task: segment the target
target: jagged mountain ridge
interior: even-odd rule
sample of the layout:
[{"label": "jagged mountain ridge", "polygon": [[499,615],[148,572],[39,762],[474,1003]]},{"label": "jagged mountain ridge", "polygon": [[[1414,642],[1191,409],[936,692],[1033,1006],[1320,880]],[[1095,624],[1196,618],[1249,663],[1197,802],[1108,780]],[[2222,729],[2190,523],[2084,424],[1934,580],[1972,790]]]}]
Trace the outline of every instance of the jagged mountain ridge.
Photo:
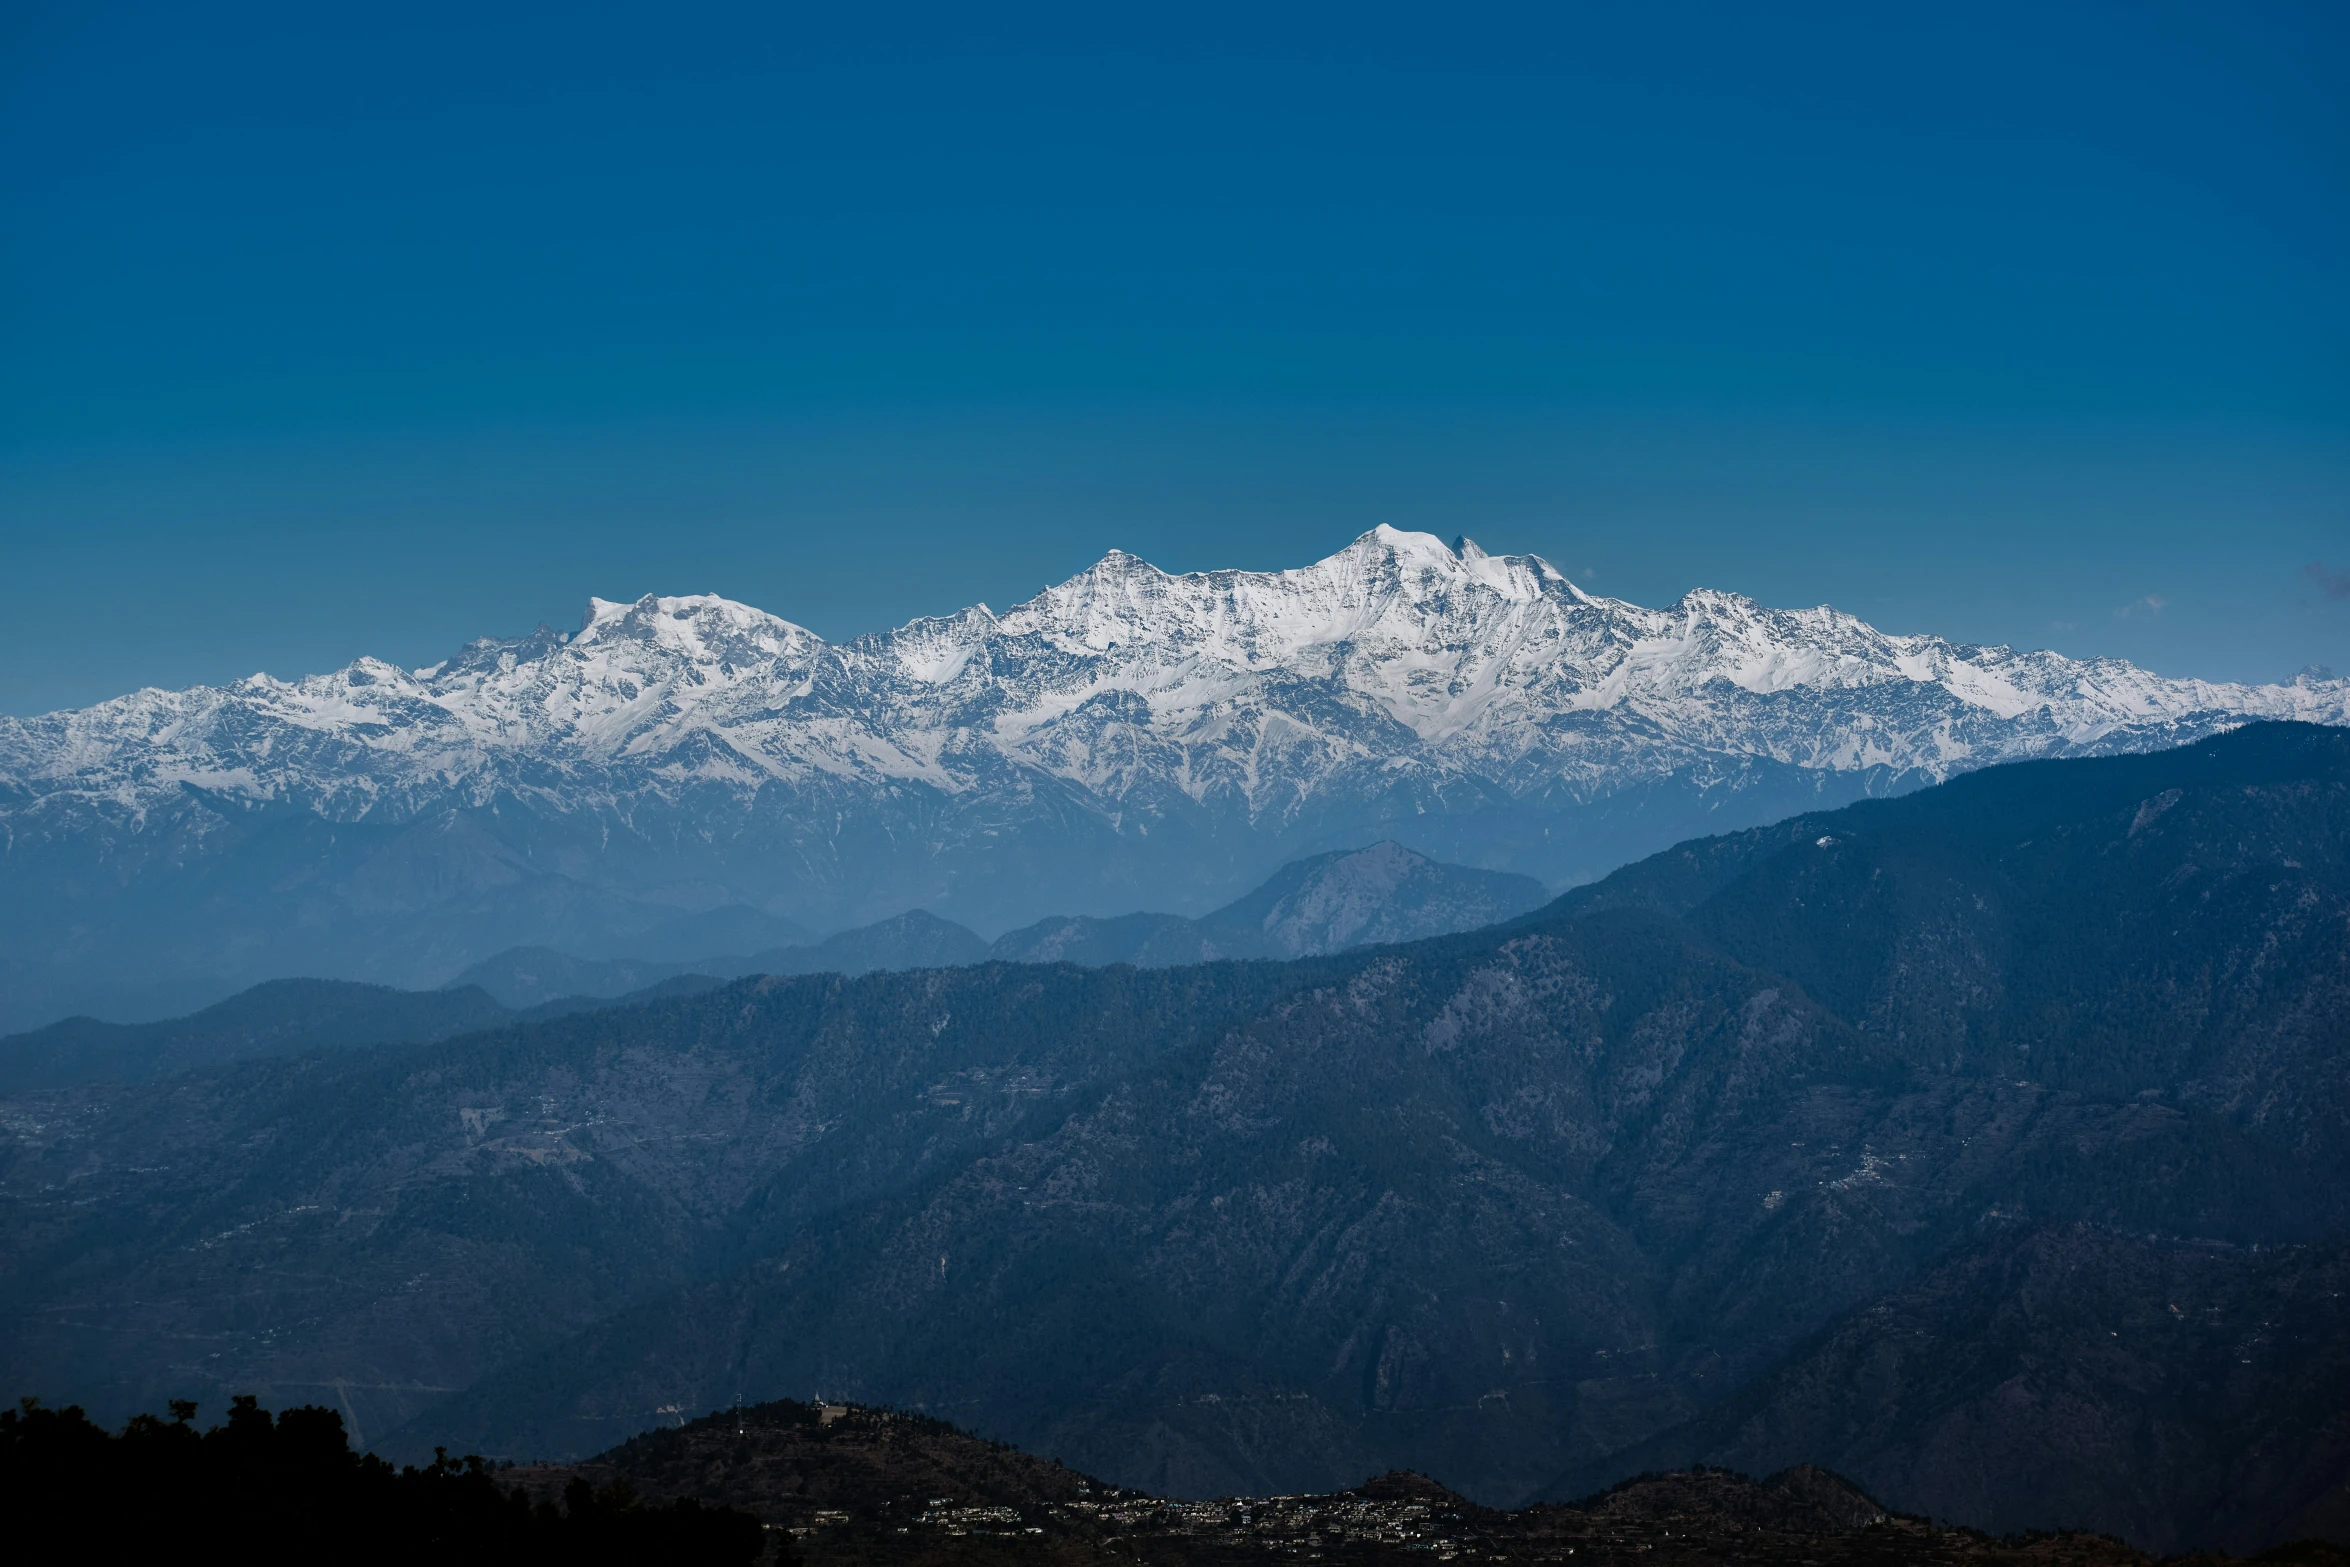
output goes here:
[{"label": "jagged mountain ridge", "polygon": [[[0,723],[10,781],[29,794],[102,791],[131,804],[182,783],[310,802],[325,815],[422,804],[463,783],[525,784],[501,766],[520,756],[561,767],[666,762],[673,782],[805,781],[816,774],[976,788],[994,763],[1019,763],[1116,799],[1160,778],[1197,803],[1230,789],[1257,815],[1283,811],[1283,780],[1245,765],[1235,734],[1263,743],[1282,683],[1324,682],[1371,733],[1319,740],[1327,773],[1368,757],[1426,750],[1428,765],[1501,775],[1538,763],[1542,782],[1606,788],[1626,758],[1586,742],[1567,767],[1552,768],[1541,719],[1622,709],[1646,728],[1647,771],[1701,755],[1748,755],[1840,771],[1876,765],[1938,777],[1972,764],[2097,745],[2119,731],[2226,717],[2342,718],[2350,681],[2258,687],[2156,677],[2127,664],[1886,634],[1833,610],[1771,611],[1736,595],[1700,590],[1659,611],[1586,594],[1538,557],[1502,557],[1381,526],[1315,566],[1277,573],[1228,571],[1171,576],[1122,551],[999,618],[982,605],[834,647],[791,622],[712,595],[592,602],[580,632],[476,642],[446,663],[410,672],[368,657],[338,672],[287,683],[261,674],[226,688],[139,692],[89,709]],[[1826,732],[1734,714],[1739,699],[1797,692],[1925,696],[1925,713],[1854,713]],[[1103,742],[1102,702],[1132,727],[1131,695],[1149,698],[1149,741],[1180,746],[1183,771],[1145,766],[1166,757]]]},{"label": "jagged mountain ridge", "polygon": [[2260,687],[2157,678],[2128,664],[1885,634],[1834,610],[1780,611],[1704,590],[1659,611],[1585,593],[1547,563],[1382,527],[1305,569],[1168,575],[1123,551],[1000,616],[983,605],[834,646],[786,620],[711,595],[591,603],[580,631],[481,642],[420,671],[365,658],[333,674],[127,696],[79,711],[0,721],[0,867],[15,908],[3,1023],[20,1027],[90,987],[208,975],[216,986],[297,971],[429,985],[516,941],[616,953],[682,919],[735,905],[825,930],[921,906],[991,931],[1054,914],[1208,910],[1298,856],[1390,836],[1440,858],[1577,882],[1684,837],[1904,788],[1998,760],[2168,745],[2253,716],[2345,722],[2350,682],[2314,679]]}]

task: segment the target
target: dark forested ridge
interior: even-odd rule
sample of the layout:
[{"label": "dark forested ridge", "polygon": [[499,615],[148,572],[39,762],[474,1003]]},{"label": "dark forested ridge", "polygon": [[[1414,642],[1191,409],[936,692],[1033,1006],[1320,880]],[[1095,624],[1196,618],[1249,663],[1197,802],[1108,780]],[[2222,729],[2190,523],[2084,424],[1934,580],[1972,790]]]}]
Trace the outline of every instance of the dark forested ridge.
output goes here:
[{"label": "dark forested ridge", "polygon": [[908,974],[747,979],[702,994],[389,1051],[247,1063],[205,1078],[0,1099],[0,1368],[14,1384],[111,1413],[232,1387],[345,1408],[377,1448],[552,1458],[594,1453],[645,1427],[789,1393],[923,1409],[1127,1486],[1181,1496],[1333,1492],[1389,1468],[1431,1473],[1484,1506],[1581,1494],[1636,1470],[1706,1461],[1760,1474],[1819,1463],[1896,1508],[1986,1525],[2103,1528],[2157,1552],[2350,1533],[2350,1369],[2342,1309],[2350,1218],[2350,734],[2278,724],[2158,755],[1992,769],[1931,791],[1668,851],[1512,927],[1314,959],[1151,970],[1000,964]]},{"label": "dark forested ridge", "polygon": [[478,1458],[401,1467],[351,1450],[339,1412],[312,1406],[271,1413],[241,1395],[222,1424],[199,1430],[193,1403],[174,1403],[169,1421],[143,1414],[113,1433],[91,1422],[78,1407],[49,1410],[32,1401],[0,1413],[0,1502],[14,1559],[33,1562],[122,1561],[215,1552],[257,1562],[674,1563],[708,1567],[757,1561],[770,1546],[757,1517],[688,1498],[646,1504],[625,1481],[569,1480],[559,1502],[505,1482]]}]

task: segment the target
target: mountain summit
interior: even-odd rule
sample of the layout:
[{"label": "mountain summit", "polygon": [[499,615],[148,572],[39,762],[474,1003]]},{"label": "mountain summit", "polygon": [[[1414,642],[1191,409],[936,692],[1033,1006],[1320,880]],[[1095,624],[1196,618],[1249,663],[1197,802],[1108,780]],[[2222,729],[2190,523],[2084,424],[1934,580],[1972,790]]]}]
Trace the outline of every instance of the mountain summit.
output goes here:
[{"label": "mountain summit", "polygon": [[2311,678],[2273,687],[2162,679],[2128,664],[1887,634],[1829,608],[1785,612],[1706,590],[1658,610],[1584,593],[1547,562],[1380,526],[1313,566],[1278,572],[1165,573],[1122,551],[1000,615],[983,605],[842,643],[716,595],[592,601],[579,631],[480,641],[422,670],[366,658],[330,675],[128,695],[89,709],[0,722],[0,932],[14,956],[0,972],[0,1026],[24,1026],[82,1005],[165,1012],[286,972],[430,985],[516,942],[616,951],[678,919],[733,905],[832,929],[919,905],[991,932],[1051,914],[1211,910],[1292,859],[1389,838],[1440,859],[1575,883],[1681,838],[1928,783],[1994,761],[2171,745],[2255,717],[2350,721],[2350,681]]}]

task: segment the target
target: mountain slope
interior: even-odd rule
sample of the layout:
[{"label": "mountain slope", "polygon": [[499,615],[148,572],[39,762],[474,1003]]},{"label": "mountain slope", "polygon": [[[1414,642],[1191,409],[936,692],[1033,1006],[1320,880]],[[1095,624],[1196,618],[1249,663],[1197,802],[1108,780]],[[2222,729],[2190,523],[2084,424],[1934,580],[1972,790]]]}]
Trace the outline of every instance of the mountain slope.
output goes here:
[{"label": "mountain slope", "polygon": [[[426,1046],[241,1066],[215,1079],[0,1100],[0,1368],[20,1385],[110,1406],[203,1389],[334,1387],[377,1443],[549,1456],[594,1452],[647,1425],[786,1394],[914,1406],[1123,1483],[1179,1495],[1328,1491],[1383,1468],[1412,1467],[1492,1504],[1676,1454],[1775,1464],[1807,1444],[1889,1504],[1996,1522],[2060,1500],[2071,1522],[2167,1551],[2218,1538],[2264,1545],[2325,1512],[2350,1453],[2335,1394],[2350,1122],[2326,1109],[2341,1056],[2332,930],[2350,901],[2350,754],[2335,731],[2240,730],[2167,754],[2025,768],[1824,817],[1790,836],[1688,845],[1527,924],[1313,959],[1152,969],[997,964],[913,973],[745,980],[707,994]],[[1969,1000],[1959,1028],[1921,1034],[1901,1006],[1904,983]],[[1965,1469],[1947,1438],[2009,1410],[1997,1463]],[[2129,899],[2047,965],[2033,945],[2113,897]],[[2226,1508],[2179,1476],[2215,1454],[2236,1454]],[[1766,941],[1818,984],[1763,966],[1740,944]]]},{"label": "mountain slope", "polygon": [[218,1078],[1,1099],[0,1381],[63,1390],[110,1417],[221,1380],[283,1402],[333,1388],[364,1438],[376,1438],[450,1393],[593,1322],[747,1256],[746,1224],[768,1233],[912,1181],[1122,1071],[1299,982],[1276,965],[1243,971],[989,969],[749,980],[707,995],[605,1010],[417,1047],[247,1062]]},{"label": "mountain slope", "polygon": [[511,945],[681,955],[694,930],[855,924],[915,906],[994,932],[1048,915],[1149,907],[1204,913],[1299,857],[1384,836],[1438,859],[1575,882],[1683,837],[1914,786],[1995,761],[2163,745],[2254,716],[2343,721],[2350,685],[2319,679],[2263,688],[2160,679],[2127,665],[1884,634],[1833,610],[1777,611],[1708,591],[1656,611],[1583,593],[1547,564],[1381,528],[1312,567],[1169,576],[1122,552],[1000,616],[982,606],[834,647],[781,619],[712,596],[593,603],[579,631],[476,644],[423,671],[364,660],[329,676],[127,696],[91,709],[0,723],[0,1010],[28,1022],[127,986],[220,985],[299,971],[427,986]]},{"label": "mountain slope", "polygon": [[1721,1408],[1551,1488],[1560,1498],[1582,1495],[1595,1475],[1698,1461],[1767,1470],[1789,1453],[1860,1475],[1911,1507],[2003,1533],[2083,1523],[2167,1550],[2188,1542],[2252,1551],[2291,1537],[2350,1539],[2350,1246],[2287,1246],[2254,1253],[2205,1241],[2128,1236],[2089,1226],[2010,1223],[1823,1334]]},{"label": "mountain slope", "polygon": [[1986,770],[1932,791],[1683,846],[1564,896],[1552,913],[1634,908],[1681,916],[1719,950],[1792,979],[1859,1029],[1923,1067],[2042,1080],[2053,1090],[2118,1095],[2196,1085],[2194,1101],[2298,1146],[2350,1117],[2350,855],[2340,825],[2350,814],[2350,731],[2265,724],[2173,753]]}]

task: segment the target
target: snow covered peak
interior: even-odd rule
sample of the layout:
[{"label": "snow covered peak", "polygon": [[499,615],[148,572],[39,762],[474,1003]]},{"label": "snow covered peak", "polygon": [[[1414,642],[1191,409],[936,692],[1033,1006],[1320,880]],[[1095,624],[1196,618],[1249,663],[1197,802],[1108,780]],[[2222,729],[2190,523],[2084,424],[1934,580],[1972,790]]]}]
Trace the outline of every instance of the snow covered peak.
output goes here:
[{"label": "snow covered peak", "polygon": [[1492,557],[1466,541],[1458,552],[1434,536],[1380,525],[1312,566],[1271,572],[1224,570],[1170,575],[1124,551],[1112,551],[1097,564],[1008,612],[999,624],[1007,635],[1033,635],[1064,651],[1133,657],[1142,649],[1175,658],[1202,659],[1236,670],[1262,670],[1321,648],[1370,640],[1397,645],[1456,638],[1463,625],[1551,595],[1581,601],[1564,577],[1536,557]]},{"label": "snow covered peak", "polygon": [[1479,587],[1510,600],[1525,601],[1539,596],[1548,586],[1566,584],[1563,575],[1537,556],[1493,557],[1464,535],[1451,546],[1433,534],[1403,530],[1382,524],[1356,539],[1343,551],[1299,573],[1331,574],[1349,566],[1391,575],[1398,586],[1417,601],[1466,587]]},{"label": "snow covered peak", "polygon": [[647,790],[921,786],[960,796],[1051,781],[1119,817],[1133,798],[1237,799],[1246,813],[1316,811],[1333,790],[1381,793],[1409,777],[1485,795],[1595,798],[1639,780],[1751,758],[1799,768],[1932,776],[2002,758],[2151,743],[2258,716],[2350,721],[2350,683],[2314,674],[2282,687],[2164,680],[2128,665],[1885,634],[1835,609],[1773,610],[1737,594],[1700,589],[1659,610],[1582,593],[1549,563],[1381,524],[1319,561],[1289,570],[1168,573],[1120,549],[999,617],[982,605],[833,646],[795,623],[714,594],[591,600],[578,631],[481,640],[420,671],[363,659],[332,675],[127,697],[84,711],[0,725],[0,782],[30,801],[62,788],[100,790],[133,806],[188,784],[348,812],[523,787],[565,798],[591,768],[598,799]]},{"label": "snow covered peak", "polygon": [[1364,551],[1394,559],[1400,567],[1433,566],[1441,569],[1459,564],[1460,556],[1435,534],[1401,529],[1382,523],[1360,536],[1343,552]]},{"label": "snow covered peak", "polygon": [[695,660],[721,656],[751,648],[768,656],[784,656],[822,643],[815,634],[789,621],[714,594],[667,597],[648,594],[628,604],[592,597],[574,642],[582,646],[626,640],[655,645]]}]

